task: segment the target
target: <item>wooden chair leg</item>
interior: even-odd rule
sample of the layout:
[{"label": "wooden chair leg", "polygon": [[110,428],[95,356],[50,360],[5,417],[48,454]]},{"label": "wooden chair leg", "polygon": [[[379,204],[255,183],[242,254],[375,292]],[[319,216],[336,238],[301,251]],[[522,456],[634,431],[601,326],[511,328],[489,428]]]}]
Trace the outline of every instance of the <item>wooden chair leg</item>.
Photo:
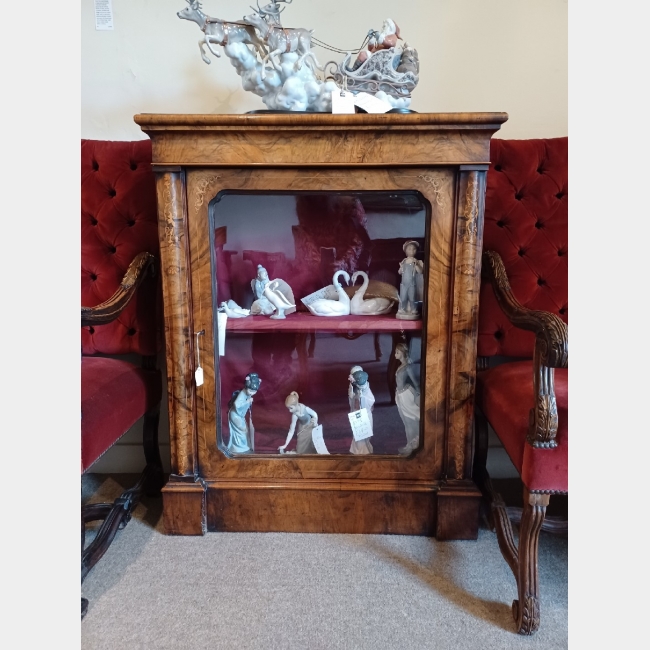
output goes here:
[{"label": "wooden chair leg", "polygon": [[524,505],[519,532],[519,542],[516,546],[511,522],[508,515],[508,510],[500,495],[494,492],[488,477],[486,485],[492,499],[491,508],[498,542],[502,555],[510,567],[516,580],[518,591],[518,599],[513,601],[512,610],[518,633],[524,635],[530,635],[539,629],[540,621],[539,587],[538,582],[538,547],[539,535],[550,498],[548,494],[533,493],[524,488]]},{"label": "wooden chair leg", "polygon": [[524,505],[519,532],[518,567],[517,583],[519,596],[518,600],[513,601],[513,614],[519,633],[528,636],[538,630],[540,623],[539,584],[538,583],[538,547],[539,535],[549,501],[550,495],[533,493],[524,488]]},{"label": "wooden chair leg", "polygon": [[475,449],[472,474],[473,479],[483,495],[481,506],[481,513],[491,531],[495,529],[492,519],[490,506],[492,499],[492,494],[491,483],[488,487],[489,477],[487,470],[488,442],[488,422],[484,415],[476,408],[475,415]]},{"label": "wooden chair leg", "polygon": [[145,414],[143,422],[143,446],[146,464],[149,470],[145,479],[144,489],[146,496],[160,496],[162,488],[165,484],[165,480],[158,442],[158,437],[160,413],[160,405],[158,405]]}]

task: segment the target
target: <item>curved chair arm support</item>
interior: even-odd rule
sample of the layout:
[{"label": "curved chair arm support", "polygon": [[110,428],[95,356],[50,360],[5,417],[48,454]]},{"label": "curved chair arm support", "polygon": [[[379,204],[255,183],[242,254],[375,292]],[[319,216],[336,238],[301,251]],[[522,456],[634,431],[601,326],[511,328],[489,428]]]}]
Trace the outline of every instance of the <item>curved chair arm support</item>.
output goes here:
[{"label": "curved chair arm support", "polygon": [[533,364],[533,381],[536,403],[530,412],[529,429],[527,442],[535,447],[552,448],[557,446],[556,438],[558,423],[557,407],[554,390],[554,368],[568,368],[568,326],[557,316],[549,312],[528,309],[521,305],[512,292],[503,262],[497,252],[485,251],[483,255],[483,270],[493,289],[498,303],[511,324],[518,328],[534,332],[536,336]]},{"label": "curved chair arm support", "polygon": [[145,277],[146,270],[151,267],[153,272],[155,258],[151,253],[144,252],[137,255],[130,264],[116,292],[109,299],[94,307],[81,307],[81,326],[106,324],[116,319],[128,304]]}]

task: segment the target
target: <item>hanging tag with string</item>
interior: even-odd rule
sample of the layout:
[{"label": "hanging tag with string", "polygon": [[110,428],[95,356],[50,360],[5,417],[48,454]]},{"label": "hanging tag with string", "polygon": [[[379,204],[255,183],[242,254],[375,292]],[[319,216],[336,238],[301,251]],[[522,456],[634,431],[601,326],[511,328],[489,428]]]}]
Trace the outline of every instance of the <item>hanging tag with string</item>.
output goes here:
[{"label": "hanging tag with string", "polygon": [[332,90],[332,114],[355,114],[354,94],[347,90],[347,78],[343,77],[343,87],[340,87],[340,90]]},{"label": "hanging tag with string", "polygon": [[196,343],[197,363],[197,367],[195,371],[195,381],[197,387],[201,386],[204,382],[203,369],[201,366],[200,357],[200,351],[199,336],[205,335],[205,330],[200,330],[202,331],[196,332]]}]

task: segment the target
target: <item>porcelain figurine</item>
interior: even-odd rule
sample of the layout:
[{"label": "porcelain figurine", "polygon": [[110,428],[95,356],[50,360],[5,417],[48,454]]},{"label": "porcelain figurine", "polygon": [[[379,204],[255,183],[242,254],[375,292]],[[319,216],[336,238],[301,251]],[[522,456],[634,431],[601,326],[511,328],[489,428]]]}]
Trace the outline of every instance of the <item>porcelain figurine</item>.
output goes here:
[{"label": "porcelain figurine", "polygon": [[229,318],[242,318],[250,316],[250,310],[241,308],[234,301],[230,300],[227,302],[221,302],[221,310],[223,310]]},{"label": "porcelain figurine", "polygon": [[406,256],[400,263],[398,272],[401,276],[400,291],[399,290],[400,304],[395,318],[405,320],[419,320],[421,316],[418,305],[421,301],[419,286],[422,282],[424,267],[423,262],[415,258],[419,246],[418,242],[412,240],[407,242],[402,246]]},{"label": "porcelain figurine", "polygon": [[296,307],[295,305],[288,301],[279,288],[280,283],[278,280],[274,280],[267,285],[264,290],[264,295],[269,302],[273,305],[276,311],[269,317],[272,319],[286,319],[285,311]]},{"label": "porcelain figurine", "polygon": [[257,373],[251,373],[246,376],[244,388],[234,392],[228,404],[229,409],[228,418],[230,437],[227,448],[229,452],[240,454],[254,452],[254,429],[251,409],[253,401],[253,397],[259,389],[261,381]]},{"label": "porcelain figurine", "polygon": [[350,369],[348,379],[349,383],[348,388],[348,392],[349,408],[350,412],[358,409],[355,408],[354,393],[354,381],[353,374],[358,371],[363,371],[363,367],[356,365]]},{"label": "porcelain figurine", "polygon": [[279,447],[278,450],[282,455],[291,441],[295,433],[297,438],[296,449],[296,454],[318,454],[312,439],[312,430],[318,426],[318,416],[316,412],[299,402],[299,396],[297,392],[293,391],[287,397],[285,401],[285,405],[292,416],[290,428],[288,432],[285,444]]},{"label": "porcelain figurine", "polygon": [[284,280],[277,278],[271,281],[266,270],[262,265],[258,265],[256,278],[251,281],[251,287],[256,298],[251,307],[250,313],[253,315],[266,315],[278,319],[283,319],[288,315],[296,311],[295,301],[293,292],[291,288]]},{"label": "porcelain figurine", "polygon": [[258,265],[256,278],[251,281],[251,285],[255,298],[250,311],[252,315],[270,315],[274,313],[275,307],[264,294],[264,291],[266,287],[270,282],[267,270],[262,265]]},{"label": "porcelain figurine", "polygon": [[323,298],[317,300],[307,305],[308,310],[315,316],[323,316],[327,317],[334,316],[342,316],[350,314],[350,299],[337,278],[342,275],[349,283],[350,277],[346,271],[338,270],[333,277],[333,285],[337,293],[338,300]]},{"label": "porcelain figurine", "polygon": [[[357,93],[361,91],[373,94],[395,108],[409,108],[411,100],[411,93],[418,83],[419,75],[412,67],[405,71],[399,70],[407,46],[400,36],[399,28],[390,18],[385,21],[381,32],[369,29],[359,51],[352,52],[324,43],[313,36],[314,29],[299,27],[283,27],[281,20],[281,3],[290,4],[289,0],[272,0],[264,6],[251,7],[255,12],[238,20],[228,20],[207,15],[203,11],[199,0],[186,0],[188,6],[177,12],[178,18],[196,23],[203,34],[198,43],[202,60],[207,64],[211,63],[210,54],[220,58],[220,46],[241,78],[243,89],[260,96],[267,109],[285,111],[332,112],[332,93],[346,89]],[[322,67],[311,48],[315,45],[336,52],[347,54],[343,62],[328,61]],[[360,59],[354,70],[352,59],[359,52]]]},{"label": "porcelain figurine", "polygon": [[[367,373],[364,372],[360,366],[355,366],[350,370],[349,381],[348,396],[350,408],[350,412],[357,411],[363,408],[367,409],[371,430],[373,426],[372,412],[374,405],[375,399],[370,387]],[[369,438],[357,442],[353,437],[350,449],[350,453],[360,455],[367,455],[373,453],[373,448]]]},{"label": "porcelain figurine", "polygon": [[395,399],[399,414],[405,427],[406,445],[398,449],[398,454],[407,455],[417,448],[419,441],[420,419],[420,385],[405,343],[400,343],[396,346],[395,357],[400,363],[395,373],[396,391]]},{"label": "porcelain figurine", "polygon": [[376,316],[389,313],[395,305],[395,301],[388,298],[380,297],[376,297],[364,299],[369,283],[369,279],[367,273],[361,271],[357,271],[352,275],[351,282],[353,286],[358,276],[363,279],[363,284],[354,294],[350,301],[350,313],[354,315],[365,315]]}]

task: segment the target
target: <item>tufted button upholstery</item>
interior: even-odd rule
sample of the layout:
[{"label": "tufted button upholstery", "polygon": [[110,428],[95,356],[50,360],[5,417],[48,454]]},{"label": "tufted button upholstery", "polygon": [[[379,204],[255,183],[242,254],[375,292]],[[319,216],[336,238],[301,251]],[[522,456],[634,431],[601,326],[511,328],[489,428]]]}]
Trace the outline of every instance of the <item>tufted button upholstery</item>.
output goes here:
[{"label": "tufted button upholstery", "polygon": [[[483,250],[493,250],[500,254],[505,266],[513,292],[519,301],[528,308],[551,311],[568,323],[568,138],[527,140],[506,140],[492,139],[491,144],[491,165],[487,180]],[[534,334],[512,327],[499,308],[490,285],[483,282],[480,297],[478,353],[481,357],[495,355],[530,358],[534,347]]]},{"label": "tufted button upholstery", "polygon": [[[155,180],[151,167],[151,140],[129,142],[98,141],[81,139],[81,303],[85,306],[94,306],[111,297],[118,287],[130,263],[137,254],[146,251],[159,257]],[[95,328],[82,328],[82,354],[127,354],[155,355],[160,351],[162,342],[160,273],[154,282],[148,280],[143,283],[126,309],[115,322]]]}]

